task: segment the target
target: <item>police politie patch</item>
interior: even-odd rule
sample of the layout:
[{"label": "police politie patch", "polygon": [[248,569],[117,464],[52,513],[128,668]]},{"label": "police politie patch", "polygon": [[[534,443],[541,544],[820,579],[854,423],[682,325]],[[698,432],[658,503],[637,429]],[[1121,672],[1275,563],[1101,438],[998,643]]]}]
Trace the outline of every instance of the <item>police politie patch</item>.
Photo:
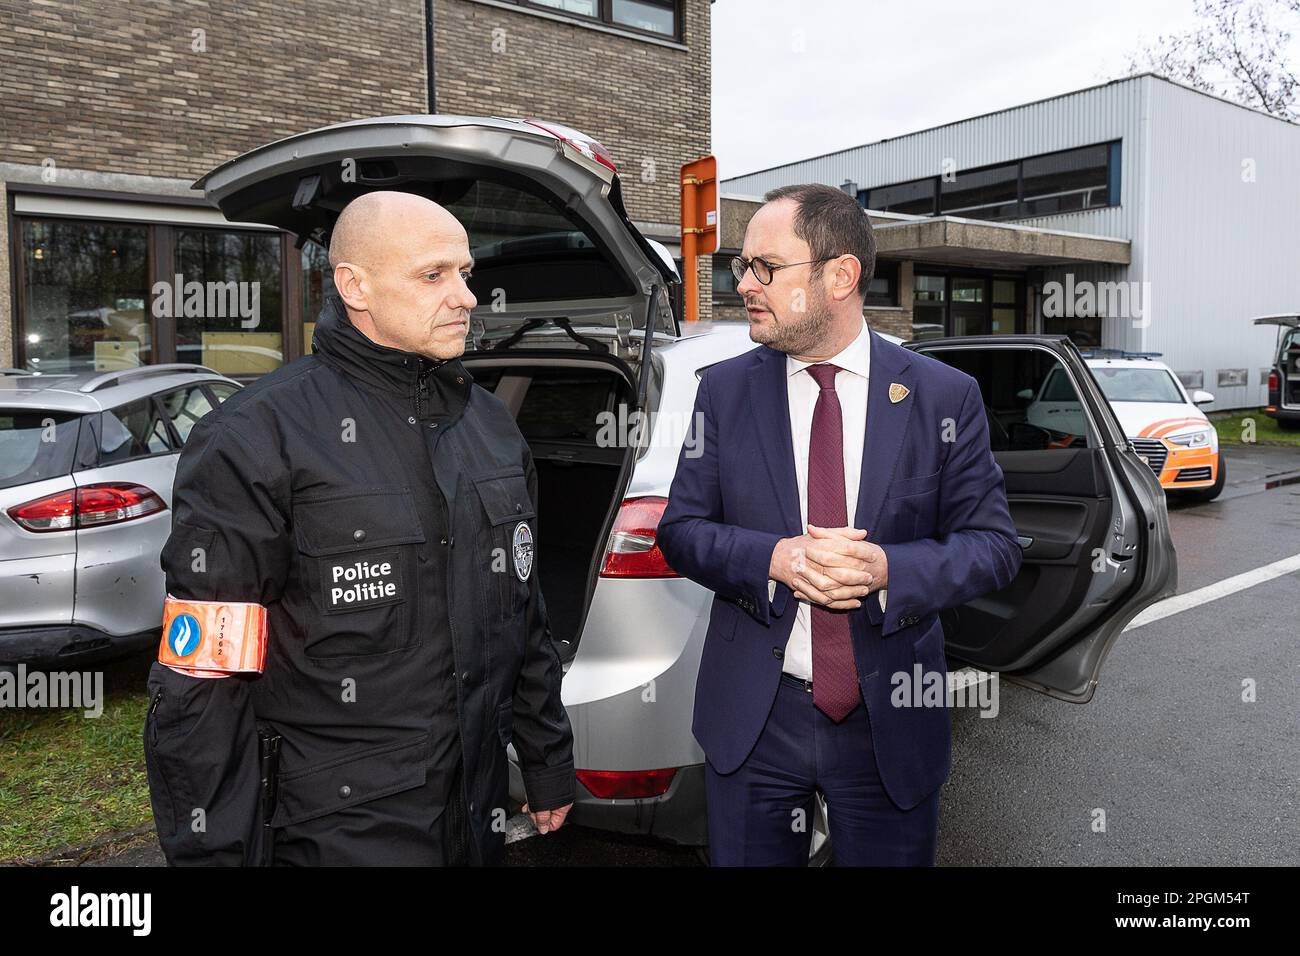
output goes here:
[{"label": "police politie patch", "polygon": [[324,613],[335,614],[402,602],[405,598],[401,577],[399,553],[395,550],[367,552],[363,558],[354,554],[320,559],[321,582],[323,594]]}]

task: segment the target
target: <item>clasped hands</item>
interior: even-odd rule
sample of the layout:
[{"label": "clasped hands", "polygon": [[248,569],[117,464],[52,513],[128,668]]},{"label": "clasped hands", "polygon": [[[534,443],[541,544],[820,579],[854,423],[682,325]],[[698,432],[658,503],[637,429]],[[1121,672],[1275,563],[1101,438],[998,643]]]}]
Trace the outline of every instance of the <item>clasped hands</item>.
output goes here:
[{"label": "clasped hands", "polygon": [[825,528],[809,525],[807,533],[797,537],[780,539],[773,550],[768,577],[790,587],[795,597],[834,610],[849,610],[861,607],[861,599],[872,592],[888,587],[888,566],[885,552],[876,544],[866,541],[867,531],[850,527]]}]

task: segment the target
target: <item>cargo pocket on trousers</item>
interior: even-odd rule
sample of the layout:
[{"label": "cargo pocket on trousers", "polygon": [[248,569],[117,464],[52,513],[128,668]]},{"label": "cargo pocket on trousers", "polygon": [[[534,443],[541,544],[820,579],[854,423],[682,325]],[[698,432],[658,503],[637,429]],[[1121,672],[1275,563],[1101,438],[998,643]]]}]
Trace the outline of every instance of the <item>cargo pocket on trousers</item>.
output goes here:
[{"label": "cargo pocket on trousers", "polygon": [[353,806],[423,785],[426,781],[428,733],[396,744],[389,744],[355,753],[318,765],[281,774],[277,781],[277,802],[270,826],[283,827],[308,821]]}]

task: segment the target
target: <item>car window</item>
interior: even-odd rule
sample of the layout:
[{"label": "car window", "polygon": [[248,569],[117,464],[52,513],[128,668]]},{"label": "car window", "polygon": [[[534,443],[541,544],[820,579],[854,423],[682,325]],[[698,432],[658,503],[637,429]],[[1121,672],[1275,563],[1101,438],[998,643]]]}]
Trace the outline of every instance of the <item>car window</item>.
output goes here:
[{"label": "car window", "polygon": [[516,184],[477,180],[449,180],[439,184],[440,194],[434,198],[448,209],[467,230],[475,265],[469,285],[480,303],[537,301],[558,298],[604,297],[631,294],[633,290],[576,215]]},{"label": "car window", "polygon": [[157,396],[180,437],[182,444],[186,441],[195,424],[214,407],[202,386],[198,384]]},{"label": "car window", "polygon": [[223,403],[240,389],[236,386],[224,383],[209,382],[207,385],[219,404]]},{"label": "car window", "polygon": [[994,451],[1061,449],[1094,445],[1086,415],[1075,386],[1066,369],[1049,351],[1033,348],[939,348],[923,350],[925,354],[958,368],[975,378],[980,388],[990,432],[990,443]]},{"label": "car window", "polygon": [[101,416],[99,441],[100,465],[108,465],[171,450],[172,446],[166,423],[151,398],[145,398],[103,412]]},{"label": "car window", "polygon": [[[1290,331],[1283,339],[1279,354],[1279,363],[1288,368],[1288,372],[1296,371],[1295,365],[1297,364],[1296,354],[1300,354],[1300,327]],[[1288,367],[1288,362],[1294,363]]]},{"label": "car window", "polygon": [[1073,386],[1063,368],[1058,365],[1049,372],[1044,384],[1040,400],[1050,402],[1077,402],[1078,398]]},{"label": "car window", "polygon": [[1156,368],[1147,369],[1143,368],[1094,366],[1090,369],[1108,400],[1112,402],[1134,402],[1185,403],[1184,398],[1172,376],[1167,370]]},{"label": "car window", "polygon": [[80,415],[40,410],[30,411],[0,408],[0,489],[70,474],[78,439]]}]

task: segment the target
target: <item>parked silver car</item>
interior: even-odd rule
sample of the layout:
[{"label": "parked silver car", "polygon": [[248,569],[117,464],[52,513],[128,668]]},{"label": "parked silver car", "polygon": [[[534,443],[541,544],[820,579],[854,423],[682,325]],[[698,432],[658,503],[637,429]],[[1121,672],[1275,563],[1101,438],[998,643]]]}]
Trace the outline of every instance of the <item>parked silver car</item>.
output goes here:
[{"label": "parked silver car", "polygon": [[157,643],[165,594],[159,554],[169,533],[172,486],[178,453],[195,422],[240,387],[238,383],[198,365],[159,365],[117,371],[35,375],[11,368],[0,373],[0,663],[44,666],[85,664]]},{"label": "parked silver car", "polygon": [[[470,285],[478,299],[464,361],[477,380],[509,406],[532,449],[539,476],[538,566],[552,629],[566,666],[563,695],[574,731],[580,795],[571,819],[580,824],[700,845],[707,842],[702,753],[691,732],[695,677],[715,596],[668,568],[654,541],[704,368],[753,348],[745,323],[703,328],[682,320],[674,304],[678,275],[666,253],[641,234],[627,216],[614,163],[598,142],[561,126],[524,120],[423,115],[390,117],[341,124],[269,144],[217,168],[200,182],[230,220],[271,224],[323,245],[342,206],[369,189],[403,189],[440,201],[466,226],[476,264]],[[1024,552],[1024,568],[1011,586],[943,616],[951,659],[993,671],[1064,700],[1087,701],[1093,693],[1102,660],[1127,621],[1174,588],[1175,564],[1162,491],[1154,475],[1137,457],[1074,345],[1062,337],[1015,336],[925,340],[914,348],[967,371],[979,381]],[[1067,448],[1048,447],[1042,430],[1026,424],[1018,394],[1060,367],[1084,410],[1086,437]],[[812,852],[823,859],[827,849],[822,822]],[[522,801],[523,784],[515,771],[511,795]]]}]

